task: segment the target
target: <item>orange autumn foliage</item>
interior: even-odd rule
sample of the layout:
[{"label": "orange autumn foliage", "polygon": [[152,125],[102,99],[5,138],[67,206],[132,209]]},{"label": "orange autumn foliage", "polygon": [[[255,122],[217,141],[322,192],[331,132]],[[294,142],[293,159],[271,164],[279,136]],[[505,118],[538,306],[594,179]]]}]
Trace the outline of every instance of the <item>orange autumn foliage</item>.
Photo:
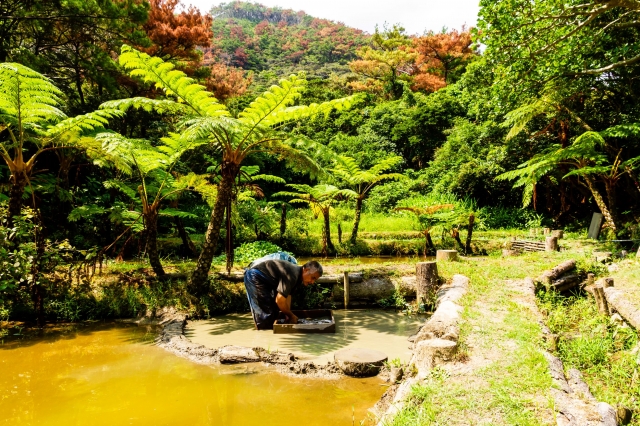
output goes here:
[{"label": "orange autumn foliage", "polygon": [[210,45],[213,34],[211,28],[213,18],[207,14],[201,14],[199,10],[192,6],[176,14],[176,7],[181,4],[179,0],[149,0],[151,7],[147,21],[144,28],[153,44],[143,50],[151,56],[158,56],[167,59],[179,59],[191,61],[198,61],[200,55],[196,47],[201,46],[206,47]]},{"label": "orange autumn foliage", "polygon": [[211,72],[211,76],[206,79],[205,85],[209,91],[211,91],[219,101],[223,102],[230,98],[240,96],[245,93],[252,80],[251,74],[245,79],[243,70],[228,66],[219,63],[215,63],[210,66]]},{"label": "orange autumn foliage", "polygon": [[453,30],[447,32],[435,33],[431,32],[421,37],[413,39],[413,47],[417,55],[414,69],[412,73],[414,90],[424,90],[428,92],[432,92],[442,88],[451,82],[451,78],[455,71],[463,67],[472,58],[475,53],[471,46],[472,42],[470,32],[463,27],[461,31]]}]

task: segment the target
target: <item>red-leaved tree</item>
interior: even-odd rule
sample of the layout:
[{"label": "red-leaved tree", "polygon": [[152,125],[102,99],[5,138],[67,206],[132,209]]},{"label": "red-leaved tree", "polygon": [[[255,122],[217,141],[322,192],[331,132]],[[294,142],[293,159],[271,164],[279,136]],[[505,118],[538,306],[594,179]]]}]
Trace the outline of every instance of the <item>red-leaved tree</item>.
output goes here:
[{"label": "red-leaved tree", "polygon": [[144,26],[146,32],[153,44],[143,50],[150,55],[161,57],[166,60],[180,59],[190,61],[199,61],[200,55],[196,47],[200,46],[207,47],[211,44],[213,33],[211,29],[213,18],[207,14],[203,14],[193,6],[176,14],[176,7],[181,4],[180,0],[150,0],[151,7],[148,20]]},{"label": "red-leaved tree", "polygon": [[470,34],[463,26],[461,31],[454,30],[438,33],[430,32],[422,37],[418,37],[413,40],[413,46],[417,54],[413,76],[413,89],[431,92],[438,90],[453,82],[463,72],[466,65],[473,57],[475,53],[471,46],[472,42]]}]

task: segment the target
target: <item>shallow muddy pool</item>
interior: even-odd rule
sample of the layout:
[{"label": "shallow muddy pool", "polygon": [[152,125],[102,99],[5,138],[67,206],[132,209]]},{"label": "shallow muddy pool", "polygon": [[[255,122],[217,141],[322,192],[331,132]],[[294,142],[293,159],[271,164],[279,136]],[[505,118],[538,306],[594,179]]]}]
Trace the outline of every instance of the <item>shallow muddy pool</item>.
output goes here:
[{"label": "shallow muddy pool", "polygon": [[5,339],[0,346],[0,425],[37,425],[58,426],[83,425],[272,425],[293,424],[316,425],[351,425],[367,418],[368,412],[385,390],[384,382],[377,378],[329,380],[287,377],[257,363],[232,366],[202,366],[178,357],[153,345],[155,331],[151,328],[111,324],[105,325],[78,326],[66,332],[39,337]]},{"label": "shallow muddy pool", "polygon": [[337,332],[324,334],[275,334],[270,330],[256,331],[250,314],[231,314],[188,323],[185,333],[192,341],[213,348],[229,345],[237,345],[251,347],[262,347],[266,349],[293,353],[302,359],[322,363],[333,360],[333,355],[337,350],[354,347],[381,350],[391,359],[399,358],[405,362],[409,361],[411,354],[407,338],[416,332],[426,318],[419,316],[408,316],[391,311],[379,310],[333,310]]}]

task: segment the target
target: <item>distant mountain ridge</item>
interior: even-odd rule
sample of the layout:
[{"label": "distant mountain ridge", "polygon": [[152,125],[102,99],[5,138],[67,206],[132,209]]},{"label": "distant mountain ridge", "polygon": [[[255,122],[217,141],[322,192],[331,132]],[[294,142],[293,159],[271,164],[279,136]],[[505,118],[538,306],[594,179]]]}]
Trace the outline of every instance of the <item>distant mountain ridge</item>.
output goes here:
[{"label": "distant mountain ridge", "polygon": [[363,31],[330,20],[313,17],[302,11],[294,11],[290,9],[270,8],[260,4],[240,1],[236,1],[211,8],[211,13],[214,18],[212,27],[214,34],[212,45],[213,53],[228,65],[258,72],[268,70],[279,74],[278,70],[285,68],[290,69],[302,66],[319,67],[330,64],[336,64],[346,71],[346,63],[356,58],[355,52],[358,48],[367,44],[370,36]]}]

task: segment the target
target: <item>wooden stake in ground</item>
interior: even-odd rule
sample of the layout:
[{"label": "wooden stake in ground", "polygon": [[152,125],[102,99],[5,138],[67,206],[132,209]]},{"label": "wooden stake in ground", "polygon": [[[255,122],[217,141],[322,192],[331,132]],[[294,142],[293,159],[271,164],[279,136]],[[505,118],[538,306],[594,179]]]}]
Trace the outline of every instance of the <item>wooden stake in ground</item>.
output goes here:
[{"label": "wooden stake in ground", "polygon": [[421,262],[416,264],[416,300],[419,308],[421,303],[432,304],[435,300],[435,296],[439,283],[437,264],[436,262]]},{"label": "wooden stake in ground", "polygon": [[557,279],[561,276],[570,271],[576,268],[576,260],[568,260],[563,262],[552,269],[544,272],[539,279],[542,283],[546,285],[551,285],[552,281]]},{"label": "wooden stake in ground", "polygon": [[349,299],[349,294],[350,280],[348,271],[344,271],[344,282],[343,280],[344,286],[344,309],[348,309]]}]

